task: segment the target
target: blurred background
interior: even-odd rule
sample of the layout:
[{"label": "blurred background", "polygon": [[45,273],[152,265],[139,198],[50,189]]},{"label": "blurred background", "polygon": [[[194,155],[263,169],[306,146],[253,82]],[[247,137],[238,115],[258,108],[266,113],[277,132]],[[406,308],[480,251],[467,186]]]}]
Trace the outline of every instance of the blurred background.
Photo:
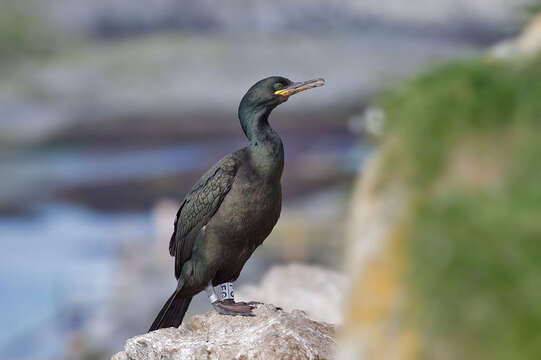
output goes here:
[{"label": "blurred background", "polygon": [[[271,123],[284,139],[286,159],[283,181],[285,205],[278,226],[245,267],[238,285],[257,284],[275,264],[304,263],[342,271],[357,260],[343,260],[355,205],[350,203],[358,177],[363,178],[366,161],[380,151],[386,113],[420,115],[408,107],[423,94],[383,95],[435,67],[458,58],[479,59],[489,52],[496,57],[511,57],[515,46],[510,42],[533,17],[532,1],[489,0],[345,1],[221,1],[154,0],[150,1],[106,0],[1,0],[0,21],[0,266],[0,357],[4,359],[100,359],[121,349],[126,338],[145,332],[175,285],[172,260],[166,251],[176,211],[186,191],[216,160],[246,143],[236,116],[238,103],[246,90],[259,79],[278,74],[296,81],[325,77],[328,86],[295,97],[272,113]],[[433,148],[422,146],[424,140],[440,130],[426,126],[403,133],[425,135],[411,141],[421,147],[413,154],[429,164]],[[431,89],[434,94],[463,73],[451,66],[451,77],[426,76],[418,87]],[[210,310],[205,295],[196,297],[188,315]],[[448,108],[434,108],[428,100],[420,109],[431,109],[430,121],[443,117]],[[467,87],[448,94],[476,98],[476,93]],[[485,105],[501,104],[502,94],[488,99]],[[466,172],[478,166],[461,160]],[[466,114],[485,114],[475,107]],[[481,84],[495,85],[481,76]],[[495,67],[489,74],[507,71]]]}]

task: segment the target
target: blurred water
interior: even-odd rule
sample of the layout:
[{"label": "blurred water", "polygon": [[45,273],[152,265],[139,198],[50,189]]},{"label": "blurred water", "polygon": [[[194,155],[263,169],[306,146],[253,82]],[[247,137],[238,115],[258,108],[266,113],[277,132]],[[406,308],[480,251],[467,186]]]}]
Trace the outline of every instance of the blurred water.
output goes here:
[{"label": "blurred water", "polygon": [[196,145],[183,145],[149,149],[118,150],[101,148],[97,150],[79,149],[67,149],[25,154],[17,154],[9,158],[5,155],[2,162],[1,169],[11,175],[6,179],[17,183],[26,179],[60,187],[71,186],[78,184],[134,179],[172,172],[184,171],[196,168],[196,153],[201,150],[202,144]]},{"label": "blurred water", "polygon": [[[204,152],[205,144],[198,144],[139,149],[103,149],[95,150],[70,148],[36,152],[3,154],[0,168],[4,174],[0,193],[2,200],[21,204],[24,211],[20,216],[0,216],[0,237],[3,247],[0,258],[0,305],[2,309],[0,321],[11,326],[0,329],[0,355],[3,347],[7,352],[20,347],[17,337],[21,336],[26,340],[46,324],[68,322],[67,326],[77,327],[65,316],[79,316],[70,312],[76,307],[87,309],[104,304],[111,291],[111,281],[117,247],[123,242],[150,242],[154,237],[154,229],[149,211],[117,212],[94,211],[81,205],[43,201],[44,197],[54,198],[55,192],[80,185],[119,182],[193,170]],[[57,331],[57,346],[65,346],[65,333],[78,330],[53,327],[52,331]],[[112,195],[111,202],[120,201]],[[57,348],[50,351],[58,353]]]},{"label": "blurred water", "polygon": [[[132,149],[101,148],[97,149],[67,148],[2,155],[1,170],[5,175],[2,184],[2,200],[18,203],[23,209],[22,213],[0,216],[0,238],[4,249],[0,254],[0,305],[2,309],[0,321],[13,325],[0,328],[0,358],[3,351],[21,358],[36,356],[20,345],[21,341],[27,342],[30,337],[37,343],[33,350],[50,347],[51,354],[60,354],[68,343],[67,334],[78,332],[92,314],[115,296],[113,280],[119,246],[126,243],[132,248],[138,244],[150,245],[157,236],[152,211],[144,207],[119,212],[93,210],[80,203],[58,203],[55,193],[82,185],[102,186],[112,183],[124,184],[130,193],[130,181],[190,172],[201,173],[211,163],[229,151],[239,147],[244,141],[225,139],[179,145]],[[314,166],[330,164],[342,174],[354,173],[368,150],[357,146],[352,136],[347,136],[342,132],[330,132],[313,141],[297,134],[284,137],[290,167],[286,171],[290,176],[295,172],[308,177]],[[41,333],[45,327],[49,333],[55,333],[54,342],[43,337]],[[122,199],[113,192],[108,194],[111,206]],[[206,310],[206,302],[199,301],[204,304],[191,310]],[[250,264],[251,269],[259,269],[261,264]],[[167,256],[165,244],[162,253]]]},{"label": "blurred water", "polygon": [[197,170],[200,166],[200,159],[228,145],[232,146],[231,141],[214,141],[210,143],[202,141],[197,143],[129,149],[109,147],[89,148],[75,148],[71,147],[59,149],[19,152],[3,152],[0,156],[0,172],[5,174],[0,185],[0,202],[6,202],[15,200],[19,198],[27,198],[31,195],[53,192],[63,189],[86,184],[98,184],[127,181]]},{"label": "blurred water", "polygon": [[3,326],[0,330],[0,349],[5,346],[16,336],[30,332],[55,318],[59,313],[76,304],[87,306],[103,303],[111,286],[112,259],[118,244],[127,240],[132,242],[147,241],[152,238],[152,229],[150,216],[147,212],[127,213],[100,213],[74,206],[62,204],[50,204],[39,207],[33,216],[20,218],[0,218],[0,236],[3,249],[0,255],[0,305],[2,309],[0,321],[11,326]]}]

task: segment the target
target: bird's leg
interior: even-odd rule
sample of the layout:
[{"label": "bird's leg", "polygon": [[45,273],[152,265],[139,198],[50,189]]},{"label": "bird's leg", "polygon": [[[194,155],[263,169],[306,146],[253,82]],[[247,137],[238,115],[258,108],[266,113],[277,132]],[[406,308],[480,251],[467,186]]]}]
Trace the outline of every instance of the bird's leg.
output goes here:
[{"label": "bird's leg", "polygon": [[205,290],[209,296],[209,300],[216,311],[221,314],[228,315],[255,316],[252,312],[254,307],[249,305],[245,303],[235,303],[233,295],[233,287],[232,283],[225,283],[220,285],[221,296],[220,300],[216,295],[213,288],[212,283],[208,285]]},{"label": "bird's leg", "polygon": [[257,302],[237,302],[234,300],[233,283],[229,282],[228,283],[224,283],[219,285],[220,293],[220,297],[221,301],[227,304],[234,306],[250,306],[252,309],[256,306],[253,306],[261,303]]},{"label": "bird's leg", "polygon": [[212,283],[209,283],[205,289],[205,293],[206,292],[208,297],[211,304],[213,304],[219,300],[218,296],[215,293],[214,288],[212,285]]}]

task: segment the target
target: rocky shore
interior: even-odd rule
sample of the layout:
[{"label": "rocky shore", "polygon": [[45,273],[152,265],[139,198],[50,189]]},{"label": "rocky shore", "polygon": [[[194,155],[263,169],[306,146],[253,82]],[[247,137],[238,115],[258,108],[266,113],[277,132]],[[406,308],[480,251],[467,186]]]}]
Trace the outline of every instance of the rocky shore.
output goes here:
[{"label": "rocky shore", "polygon": [[309,319],[305,313],[299,310],[288,312],[269,304],[260,304],[254,311],[255,317],[234,317],[219,315],[214,311],[194,317],[187,323],[178,328],[161,329],[147,334],[137,336],[128,340],[123,351],[114,355],[110,360],[144,360],[157,359],[164,360],[215,359],[331,359],[335,344],[333,325]]}]

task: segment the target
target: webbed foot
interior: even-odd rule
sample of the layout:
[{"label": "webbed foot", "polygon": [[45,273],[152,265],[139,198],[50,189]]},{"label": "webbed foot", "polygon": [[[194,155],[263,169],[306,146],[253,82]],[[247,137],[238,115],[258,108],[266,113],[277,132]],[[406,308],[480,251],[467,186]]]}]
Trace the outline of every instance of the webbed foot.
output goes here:
[{"label": "webbed foot", "polygon": [[226,300],[222,300],[222,303],[233,306],[248,306],[252,309],[256,308],[257,306],[263,303],[255,301],[246,302],[242,301],[236,302],[232,299],[224,299]]},{"label": "webbed foot", "polygon": [[254,308],[254,306],[249,305],[246,303],[236,303],[231,300],[223,300],[221,301],[217,301],[211,304],[214,308],[219,314],[237,316],[235,315],[244,316],[256,316],[252,311]]},{"label": "webbed foot", "polygon": [[[239,305],[248,306],[252,307],[252,309],[257,307],[257,305],[261,305],[263,303],[256,301],[250,301],[248,302],[240,301],[238,302],[234,302],[234,303]],[[230,300],[225,300],[228,301],[232,301]]]}]

